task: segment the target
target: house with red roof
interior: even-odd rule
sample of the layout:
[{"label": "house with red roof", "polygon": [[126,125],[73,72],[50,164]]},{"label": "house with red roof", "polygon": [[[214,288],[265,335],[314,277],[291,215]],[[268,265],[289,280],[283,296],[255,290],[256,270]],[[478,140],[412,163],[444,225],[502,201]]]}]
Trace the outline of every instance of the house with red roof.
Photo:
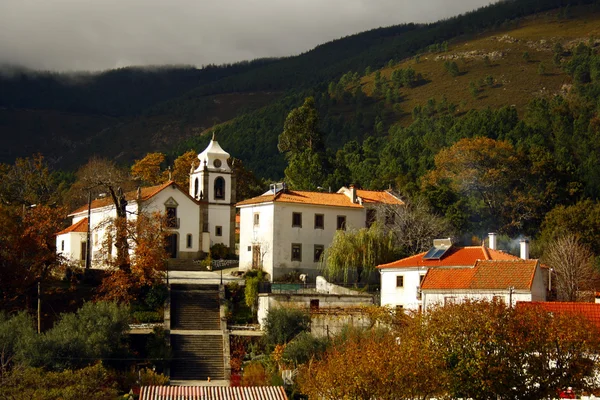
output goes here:
[{"label": "house with red roof", "polygon": [[422,285],[426,276],[430,270],[448,271],[446,274],[460,276],[465,280],[478,261],[516,261],[528,258],[528,242],[523,240],[521,244],[521,258],[497,249],[496,233],[490,233],[488,242],[488,246],[470,246],[460,247],[452,243],[451,239],[434,239],[433,247],[428,251],[389,263],[378,266],[381,282],[381,305],[402,309],[418,311],[422,309],[424,304],[422,296],[423,292]]},{"label": "house with red roof", "polygon": [[[188,190],[181,188],[172,180],[156,186],[142,188],[125,194],[128,219],[135,220],[139,214],[159,212],[166,216],[169,233],[167,240],[167,252],[171,258],[195,259],[208,252],[213,244],[222,243],[234,250],[235,244],[235,181],[232,175],[232,169],[228,164],[229,154],[223,150],[213,136],[212,140],[204,151],[197,156],[200,162],[198,167],[191,170]],[[116,248],[111,245],[112,228],[109,222],[116,217],[116,210],[112,198],[104,197],[92,201],[90,206],[84,205],[69,214],[73,224],[56,235],[57,251],[72,262],[84,265],[87,251],[90,250],[92,267],[102,267],[106,264],[103,257],[107,254],[116,255]],[[88,229],[90,241],[88,246]],[[106,247],[111,247],[109,252]]]},{"label": "house with red roof", "polygon": [[532,302],[518,302],[516,306],[519,308],[529,308],[554,314],[561,313],[572,315],[580,316],[587,319],[600,331],[600,304],[595,303],[573,302],[556,302],[534,301]]},{"label": "house with red roof", "polygon": [[546,282],[539,260],[534,260],[512,259],[514,260],[477,260],[473,266],[465,268],[430,268],[421,283],[421,293],[423,309],[438,306],[470,300],[500,301],[511,306],[518,302],[544,301],[546,297]]},{"label": "house with red roof", "polygon": [[295,271],[305,274],[314,279],[318,273],[323,252],[330,245],[337,230],[343,230],[350,227],[361,228],[368,226],[376,217],[376,209],[379,204],[398,205],[404,204],[392,191],[370,191],[343,187],[335,193],[290,190],[283,184],[271,185],[270,190],[260,196],[237,203],[240,216],[240,236],[239,249],[240,269],[245,270],[262,268],[273,280]]}]

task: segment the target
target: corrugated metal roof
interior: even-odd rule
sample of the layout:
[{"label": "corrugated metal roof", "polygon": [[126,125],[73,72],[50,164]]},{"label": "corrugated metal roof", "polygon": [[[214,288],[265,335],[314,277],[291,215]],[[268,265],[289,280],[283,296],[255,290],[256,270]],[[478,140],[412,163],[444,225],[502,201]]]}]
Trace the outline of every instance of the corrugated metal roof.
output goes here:
[{"label": "corrugated metal roof", "polygon": [[214,386],[145,386],[141,388],[140,396],[140,400],[287,400],[287,396],[283,387],[279,386],[234,387]]}]

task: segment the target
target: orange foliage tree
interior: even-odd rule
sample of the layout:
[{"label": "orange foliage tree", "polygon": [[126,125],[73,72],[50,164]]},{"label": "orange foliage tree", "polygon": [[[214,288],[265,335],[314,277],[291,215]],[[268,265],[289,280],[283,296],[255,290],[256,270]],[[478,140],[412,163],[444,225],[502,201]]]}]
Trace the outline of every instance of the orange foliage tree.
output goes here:
[{"label": "orange foliage tree", "polygon": [[163,182],[163,175],[161,169],[161,164],[163,164],[165,160],[165,155],[162,153],[148,153],[145,157],[140,160],[136,160],[134,164],[131,168],[131,174],[134,179],[143,181],[145,183],[151,185],[156,185]]},{"label": "orange foliage tree", "polygon": [[[126,303],[136,300],[144,286],[151,286],[159,282],[164,278],[166,261],[168,256],[165,249],[166,239],[169,232],[166,228],[165,216],[159,213],[149,214],[143,212],[138,214],[136,220],[127,220],[125,229],[133,251],[130,270],[126,271],[116,268],[104,279],[99,289],[99,298],[106,300],[113,300]],[[123,223],[121,219],[116,219],[111,223],[116,224]],[[103,251],[108,251],[111,246],[106,246]],[[105,258],[110,260],[109,254],[105,254]]]}]

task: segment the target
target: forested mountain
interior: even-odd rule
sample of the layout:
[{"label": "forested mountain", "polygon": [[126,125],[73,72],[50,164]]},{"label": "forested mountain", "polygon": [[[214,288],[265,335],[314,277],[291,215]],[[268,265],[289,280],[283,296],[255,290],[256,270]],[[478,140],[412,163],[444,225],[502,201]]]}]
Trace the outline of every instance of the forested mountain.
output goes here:
[{"label": "forested mountain", "polygon": [[426,198],[431,207],[448,218],[459,232],[487,232],[490,228],[509,233],[535,234],[542,226],[545,215],[558,206],[568,208],[583,199],[597,200],[600,195],[598,96],[600,92],[600,57],[596,54],[600,32],[600,6],[593,1],[541,0],[501,2],[455,18],[424,25],[409,24],[377,29],[329,42],[299,56],[206,67],[128,68],[97,74],[71,75],[12,70],[0,77],[0,162],[10,163],[17,157],[40,152],[58,168],[75,169],[93,155],[107,156],[126,166],[151,151],[164,151],[170,160],[190,149],[201,150],[210,137],[204,134],[213,129],[224,148],[262,179],[281,179],[291,159],[278,151],[278,140],[289,112],[311,97],[319,118],[318,127],[324,145],[322,153],[293,166],[298,171],[320,159],[318,187],[337,187],[351,183],[376,190],[392,186],[405,195]]}]

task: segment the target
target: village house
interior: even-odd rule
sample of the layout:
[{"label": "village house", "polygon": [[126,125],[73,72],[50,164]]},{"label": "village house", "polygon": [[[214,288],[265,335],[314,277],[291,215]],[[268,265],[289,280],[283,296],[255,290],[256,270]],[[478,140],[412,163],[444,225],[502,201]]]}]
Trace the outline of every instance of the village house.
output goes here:
[{"label": "village house", "polygon": [[343,187],[336,193],[302,191],[290,190],[283,184],[271,185],[270,190],[260,196],[240,202],[236,205],[240,212],[240,239],[239,248],[240,270],[261,269],[269,274],[271,280],[276,280],[292,272],[304,273],[312,280],[318,275],[323,252],[330,245],[337,230],[367,227],[377,219],[377,206],[382,204],[391,205],[403,205],[402,201],[390,191],[370,191]]},{"label": "village house", "polygon": [[[124,194],[127,201],[126,211],[129,220],[135,220],[140,213],[161,213],[165,216],[169,234],[167,238],[167,252],[171,259],[196,259],[209,252],[211,246],[220,243],[235,249],[235,180],[232,175],[232,171],[227,162],[229,155],[219,145],[214,137],[206,149],[197,156],[200,161],[199,167],[190,171],[189,192],[185,191],[172,181],[156,186],[143,188]],[[72,263],[84,265],[88,248],[87,240],[89,228],[91,259],[91,267],[105,267],[107,257],[116,255],[110,222],[116,217],[116,209],[112,199],[105,197],[91,201],[91,206],[85,205],[68,214],[72,219],[72,225],[57,234],[56,238],[57,252]]]},{"label": "village house", "polygon": [[516,259],[514,260],[477,260],[473,266],[466,268],[430,268],[424,278],[421,286],[423,310],[426,310],[431,307],[442,306],[451,303],[459,303],[466,300],[474,300],[499,301],[511,307],[517,302],[545,301],[546,297],[546,282],[539,260],[528,260]]},{"label": "village house", "polygon": [[506,261],[517,261],[529,258],[529,243],[525,240],[521,240],[521,258],[515,256],[497,249],[496,233],[489,233],[488,246],[471,246],[461,247],[454,245],[450,239],[434,239],[433,247],[428,251],[386,264],[382,264],[377,267],[380,273],[381,285],[381,305],[408,310],[420,311],[424,306],[422,286],[426,275],[430,269],[448,270],[448,274],[465,269],[472,269],[479,260]]}]

